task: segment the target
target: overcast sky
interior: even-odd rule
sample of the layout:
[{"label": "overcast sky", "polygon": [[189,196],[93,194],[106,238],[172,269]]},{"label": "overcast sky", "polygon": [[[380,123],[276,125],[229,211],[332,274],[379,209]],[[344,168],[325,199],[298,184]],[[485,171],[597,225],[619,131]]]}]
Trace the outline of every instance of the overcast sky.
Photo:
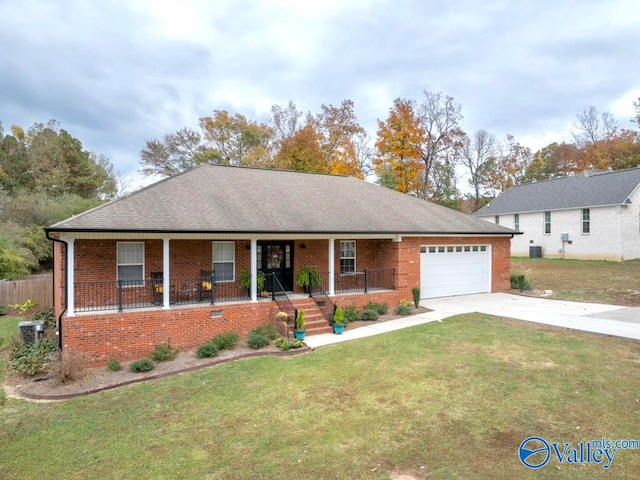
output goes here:
[{"label": "overcast sky", "polygon": [[509,133],[533,151],[553,141],[570,141],[570,129],[577,113],[592,105],[603,111],[611,111],[622,127],[631,127],[632,102],[640,97],[640,7],[636,0],[357,0],[224,1],[220,0],[134,1],[0,0],[0,119],[6,129],[56,119],[89,150],[108,156],[118,172],[135,175],[144,142],[185,127],[198,128],[198,118],[221,109],[266,122],[272,105],[293,101],[301,111],[319,112],[321,104],[339,105],[343,99],[353,100],[359,122],[375,136],[376,119],[385,119],[395,97],[419,99],[423,90],[442,91],[462,106],[465,130],[470,133],[482,127],[500,138]]}]

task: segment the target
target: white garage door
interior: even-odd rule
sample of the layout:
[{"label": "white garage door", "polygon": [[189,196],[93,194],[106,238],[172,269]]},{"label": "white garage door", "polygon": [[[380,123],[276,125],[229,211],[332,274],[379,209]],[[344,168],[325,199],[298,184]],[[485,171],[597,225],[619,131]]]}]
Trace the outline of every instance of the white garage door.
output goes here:
[{"label": "white garage door", "polygon": [[446,245],[442,246],[421,246],[421,298],[427,298],[489,292],[491,291],[491,253],[490,245]]}]

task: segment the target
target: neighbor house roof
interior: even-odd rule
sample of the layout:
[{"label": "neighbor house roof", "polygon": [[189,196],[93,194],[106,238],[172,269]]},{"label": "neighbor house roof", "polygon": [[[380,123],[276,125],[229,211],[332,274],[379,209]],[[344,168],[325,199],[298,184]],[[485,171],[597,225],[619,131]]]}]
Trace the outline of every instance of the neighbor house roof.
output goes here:
[{"label": "neighbor house roof", "polygon": [[595,171],[583,172],[577,175],[515,186],[507,190],[476,212],[474,216],[489,216],[513,213],[533,212],[616,205],[621,205],[630,202],[629,198],[640,184],[640,168],[634,168],[620,171]]},{"label": "neighbor house roof", "polygon": [[161,181],[127,196],[110,202],[49,227],[48,232],[161,232],[216,233],[384,233],[404,234],[418,233],[473,234],[513,234],[511,230],[429,202],[351,177],[267,169],[231,167],[205,164]]}]

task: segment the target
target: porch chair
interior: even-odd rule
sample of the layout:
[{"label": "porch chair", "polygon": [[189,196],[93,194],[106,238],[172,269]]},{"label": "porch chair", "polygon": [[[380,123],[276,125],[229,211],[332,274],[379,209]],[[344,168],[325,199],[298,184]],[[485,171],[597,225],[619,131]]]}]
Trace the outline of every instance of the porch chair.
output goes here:
[{"label": "porch chair", "polygon": [[211,279],[213,272],[211,271],[201,270],[200,275],[200,281],[197,285],[198,292],[198,296],[199,302],[206,298],[211,298],[212,290],[213,285]]},{"label": "porch chair", "polygon": [[[163,295],[164,291],[163,282],[163,272],[151,272],[150,275],[151,299],[151,303],[154,305],[161,305],[163,302]],[[174,287],[170,285],[170,301],[173,301],[174,295],[175,297]]]}]

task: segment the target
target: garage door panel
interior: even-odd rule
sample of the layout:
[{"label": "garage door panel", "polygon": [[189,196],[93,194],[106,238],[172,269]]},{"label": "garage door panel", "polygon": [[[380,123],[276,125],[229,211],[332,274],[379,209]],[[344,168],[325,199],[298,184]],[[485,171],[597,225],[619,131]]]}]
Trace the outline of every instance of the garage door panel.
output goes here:
[{"label": "garage door panel", "polygon": [[[490,246],[484,246],[485,252],[479,246],[464,246],[452,249],[445,246],[444,251],[438,251],[441,247],[436,247],[435,251],[424,251],[420,254],[421,276],[421,290],[423,298],[428,298],[476,293],[482,293],[490,291],[491,277],[490,268]],[[465,247],[469,251],[464,251]],[[477,251],[472,251],[474,247]]]}]

